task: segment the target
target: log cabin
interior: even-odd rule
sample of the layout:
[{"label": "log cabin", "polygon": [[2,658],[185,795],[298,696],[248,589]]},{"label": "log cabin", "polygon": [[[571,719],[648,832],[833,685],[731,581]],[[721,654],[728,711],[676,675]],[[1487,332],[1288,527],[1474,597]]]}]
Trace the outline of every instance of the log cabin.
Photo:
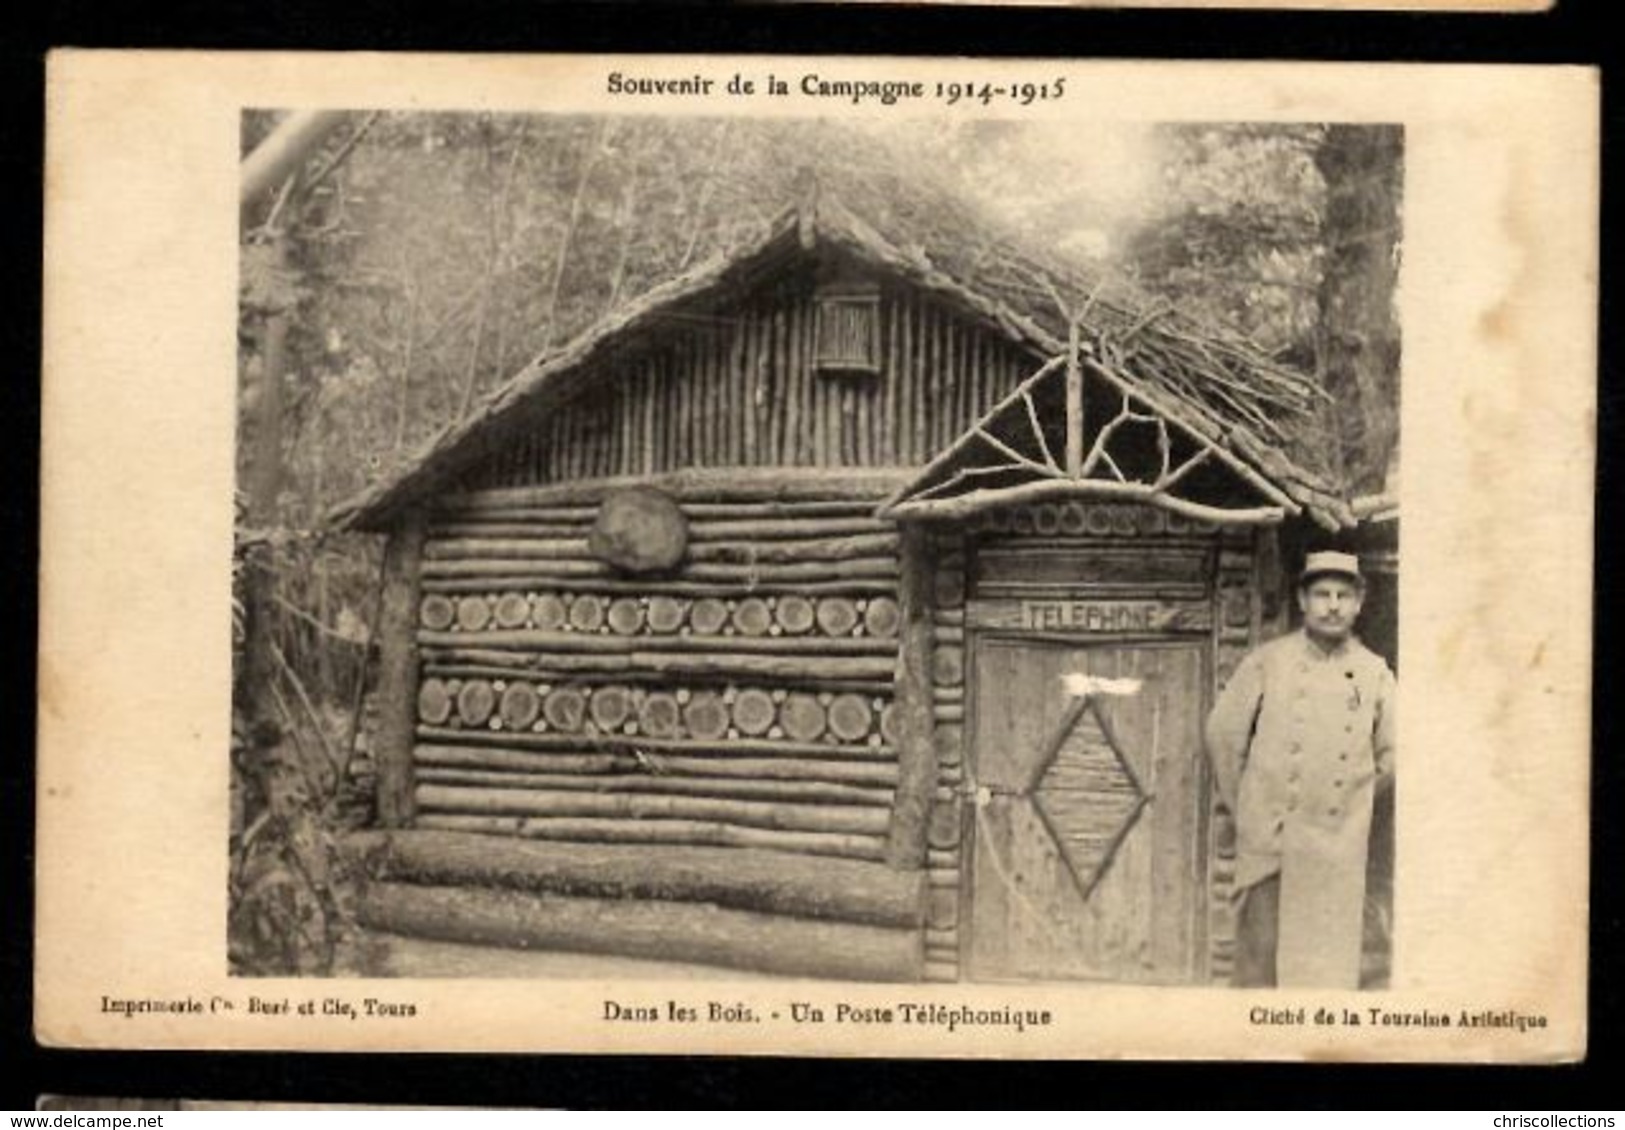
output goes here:
[{"label": "log cabin", "polygon": [[775,219],[727,253],[660,284],[525,368],[395,474],[334,512],[340,525],[387,536],[374,735],[378,826],[356,837],[370,873],[360,917],[377,931],[463,943],[651,958],[789,976],[892,981],[1096,980],[1183,985],[1227,980],[1234,941],[1228,894],[1233,835],[1211,792],[1199,731],[1212,697],[1244,653],[1287,622],[1282,547],[1300,529],[1351,530],[1358,520],[1317,453],[1318,387],[1241,339],[951,210],[838,188],[808,177]]}]

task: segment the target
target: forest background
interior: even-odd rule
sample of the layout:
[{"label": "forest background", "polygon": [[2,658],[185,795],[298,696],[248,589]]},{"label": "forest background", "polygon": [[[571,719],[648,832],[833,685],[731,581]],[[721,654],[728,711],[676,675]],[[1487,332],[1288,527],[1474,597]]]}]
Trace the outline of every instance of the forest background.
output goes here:
[{"label": "forest background", "polygon": [[229,951],[235,973],[368,973],[377,960],[352,918],[350,866],[335,845],[342,829],[366,822],[371,801],[365,718],[382,555],[376,537],[337,532],[323,520],[331,507],[398,469],[523,367],[655,285],[757,235],[793,196],[795,177],[834,164],[984,213],[989,228],[1050,249],[1196,317],[1240,329],[1266,351],[1315,376],[1328,395],[1317,429],[1351,496],[1397,488],[1399,330],[1394,310],[1401,232],[1402,137],[1397,127],[1324,124],[1053,125],[941,120],[859,128],[817,121],[354,112],[306,118],[260,110],[243,115],[245,171],[281,145],[280,176],[243,199],[239,286],[237,551],[234,561],[234,693]]}]

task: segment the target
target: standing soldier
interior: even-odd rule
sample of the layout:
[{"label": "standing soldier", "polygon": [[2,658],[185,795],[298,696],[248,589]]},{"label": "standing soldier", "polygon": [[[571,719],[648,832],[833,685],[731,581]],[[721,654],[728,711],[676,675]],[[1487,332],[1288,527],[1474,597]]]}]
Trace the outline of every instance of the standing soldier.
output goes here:
[{"label": "standing soldier", "polygon": [[1391,787],[1393,778],[1395,677],[1383,659],[1366,648],[1352,633],[1365,593],[1357,556],[1339,551],[1309,553],[1296,589],[1304,627],[1258,648],[1241,662],[1209,716],[1206,739],[1220,797],[1236,823],[1237,948],[1234,981],[1237,986],[1294,986],[1358,988],[1369,833],[1376,791]]}]

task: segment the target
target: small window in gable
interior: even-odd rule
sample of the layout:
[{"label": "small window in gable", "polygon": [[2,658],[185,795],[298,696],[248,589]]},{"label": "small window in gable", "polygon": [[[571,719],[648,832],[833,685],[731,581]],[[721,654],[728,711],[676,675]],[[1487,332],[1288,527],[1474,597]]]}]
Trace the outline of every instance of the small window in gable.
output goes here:
[{"label": "small window in gable", "polygon": [[881,337],[879,287],[872,284],[844,284],[821,287],[816,295],[816,344],[814,359],[816,371],[828,373],[876,374],[880,372]]}]

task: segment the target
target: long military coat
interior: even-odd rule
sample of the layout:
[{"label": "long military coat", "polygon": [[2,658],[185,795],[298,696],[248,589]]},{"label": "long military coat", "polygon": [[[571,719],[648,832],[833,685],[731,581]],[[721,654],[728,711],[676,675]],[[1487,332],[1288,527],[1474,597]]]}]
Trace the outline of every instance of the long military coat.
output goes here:
[{"label": "long military coat", "polygon": [[1235,818],[1237,831],[1236,886],[1241,891],[1278,872],[1281,884],[1277,969],[1278,985],[1358,987],[1367,855],[1376,778],[1394,770],[1395,678],[1383,659],[1352,639],[1328,653],[1300,630],[1264,645],[1244,659],[1219,697],[1206,726],[1206,739],[1220,796]]}]

